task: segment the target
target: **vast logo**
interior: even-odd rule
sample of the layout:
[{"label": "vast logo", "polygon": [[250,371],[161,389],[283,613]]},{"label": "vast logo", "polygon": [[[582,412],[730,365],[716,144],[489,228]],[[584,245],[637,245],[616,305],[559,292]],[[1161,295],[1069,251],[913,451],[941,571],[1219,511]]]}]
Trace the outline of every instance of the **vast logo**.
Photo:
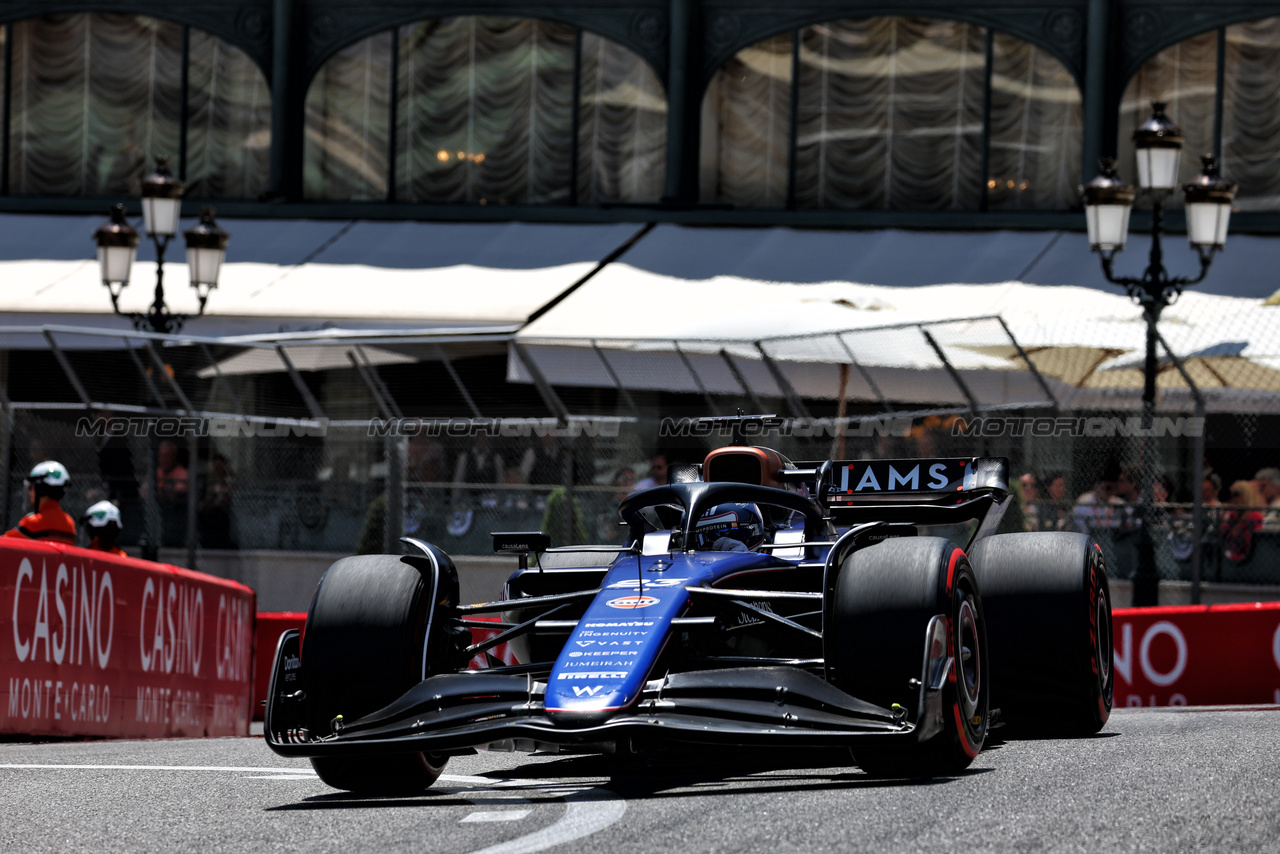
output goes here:
[{"label": "vast logo", "polygon": [[629,596],[613,599],[606,602],[609,607],[625,610],[641,609],[654,605],[659,604],[660,600],[654,597],[637,595],[638,596]]}]

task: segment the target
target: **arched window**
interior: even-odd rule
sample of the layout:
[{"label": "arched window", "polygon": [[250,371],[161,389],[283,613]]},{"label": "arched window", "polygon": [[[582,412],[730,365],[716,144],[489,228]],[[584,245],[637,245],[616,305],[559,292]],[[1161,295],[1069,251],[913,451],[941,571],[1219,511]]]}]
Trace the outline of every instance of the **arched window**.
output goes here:
[{"label": "arched window", "polygon": [[[6,172],[8,191],[16,195],[139,195],[141,178],[152,168],[154,155],[170,156],[172,169],[186,180],[189,198],[256,198],[267,188],[270,145],[270,94],[263,75],[245,54],[206,33],[144,16],[93,13],[51,15],[15,23],[6,31],[11,39],[11,63],[4,71],[10,106]],[[182,84],[184,63],[188,71],[186,89]]]},{"label": "arched window", "polygon": [[817,208],[960,209],[1065,209],[1074,203],[1078,181],[1082,122],[1079,92],[1071,76],[1055,58],[1019,39],[960,22],[887,17],[829,22],[773,37],[743,50],[716,73],[703,105],[702,200],[746,206]]},{"label": "arched window", "polygon": [[[1193,179],[1200,169],[1199,153],[1218,153],[1223,176],[1239,185],[1235,206],[1243,210],[1275,210],[1280,208],[1280,81],[1275,72],[1280,66],[1280,17],[1229,26],[1196,36],[1168,48],[1146,62],[1127,86],[1122,103],[1119,142],[1121,172],[1132,181],[1133,163],[1132,129],[1149,116],[1151,100],[1167,101],[1169,116],[1182,128],[1185,138],[1180,176],[1184,182]],[[1168,204],[1181,206],[1181,194],[1174,194]]]},{"label": "arched window", "polygon": [[475,16],[425,21],[365,39],[330,59],[314,80],[307,97],[305,190],[307,197],[330,199],[391,199],[416,202],[494,204],[583,204],[656,201],[662,194],[665,168],[666,100],[656,75],[637,55],[608,40],[567,25],[532,19]]}]

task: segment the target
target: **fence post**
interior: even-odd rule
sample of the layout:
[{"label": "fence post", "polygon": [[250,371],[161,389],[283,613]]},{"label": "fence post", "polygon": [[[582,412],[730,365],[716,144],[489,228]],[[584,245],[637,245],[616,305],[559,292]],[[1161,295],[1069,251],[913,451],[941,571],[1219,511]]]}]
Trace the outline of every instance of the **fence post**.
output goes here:
[{"label": "fence post", "polygon": [[146,486],[144,493],[144,535],[145,541],[142,545],[141,556],[144,560],[158,561],[162,535],[162,522],[159,504],[156,460],[159,442],[154,430],[148,430],[145,442],[144,482]]},{"label": "fence post", "polygon": [[387,465],[386,492],[387,501],[385,529],[383,550],[385,554],[398,554],[401,550],[399,541],[403,533],[405,501],[404,491],[407,456],[407,438],[389,434],[386,440],[386,461]]},{"label": "fence post", "polygon": [[198,464],[198,437],[193,433],[187,437],[188,459],[187,478],[186,535],[185,541],[186,549],[186,569],[197,570],[198,527],[197,522],[198,496],[197,492],[198,480],[196,469]]},{"label": "fence post", "polygon": [[564,442],[563,465],[563,480],[565,495],[565,509],[562,535],[564,544],[568,545],[577,544],[576,529],[577,510],[575,504],[574,486],[575,464],[575,449],[576,443],[572,437],[565,437]]}]

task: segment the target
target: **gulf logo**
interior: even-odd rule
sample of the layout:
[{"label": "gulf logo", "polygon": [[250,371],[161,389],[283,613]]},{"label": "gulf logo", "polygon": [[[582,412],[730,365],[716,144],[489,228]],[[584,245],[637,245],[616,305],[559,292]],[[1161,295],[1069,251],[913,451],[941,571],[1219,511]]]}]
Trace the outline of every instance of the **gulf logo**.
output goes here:
[{"label": "gulf logo", "polygon": [[609,607],[626,610],[632,610],[645,608],[658,604],[660,600],[654,597],[638,595],[636,596],[627,596],[613,599],[606,602]]}]

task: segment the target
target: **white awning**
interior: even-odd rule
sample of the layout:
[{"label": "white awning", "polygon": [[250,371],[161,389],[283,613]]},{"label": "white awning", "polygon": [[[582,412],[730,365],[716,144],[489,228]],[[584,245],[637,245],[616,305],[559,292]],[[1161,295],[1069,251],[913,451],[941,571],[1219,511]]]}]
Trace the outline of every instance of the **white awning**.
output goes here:
[{"label": "white awning", "polygon": [[[477,224],[226,219],[219,224],[231,234],[227,261],[203,318],[187,327],[203,336],[295,331],[330,326],[364,329],[516,324],[588,273],[641,228],[637,225]],[[7,284],[0,292],[0,326],[83,321],[96,328],[115,324],[107,293],[100,280],[92,234],[106,217],[0,215],[0,278]],[[199,308],[188,278],[181,238],[171,246],[164,269],[166,301],[173,312],[193,313]],[[154,249],[144,237],[121,305],[122,311],[145,312],[154,294]]]},{"label": "white awning", "polygon": [[[843,393],[850,398],[965,403],[956,374],[980,406],[1050,403],[1027,363],[1036,366],[1059,404],[1090,405],[1106,395],[1132,396],[1130,383],[1108,368],[1144,350],[1146,326],[1141,309],[1113,284],[1103,288],[1007,281],[997,283],[887,284],[815,279],[820,273],[852,275],[886,265],[884,251],[916,272],[928,263],[941,270],[950,259],[957,279],[997,270],[1012,258],[987,235],[876,234],[661,227],[516,336],[549,383],[733,394],[785,395],[777,374],[800,395],[831,399]],[[1163,314],[1160,330],[1176,353],[1189,353],[1215,344],[1226,334],[1265,337],[1272,309],[1260,309],[1261,297],[1236,297],[1190,289]],[[1066,236],[1025,235],[1038,241],[1040,262]],[[533,376],[521,359],[509,359],[509,380],[530,381]],[[838,371],[842,363],[861,367],[852,378]],[[863,254],[868,242],[880,244],[874,257]]]}]

